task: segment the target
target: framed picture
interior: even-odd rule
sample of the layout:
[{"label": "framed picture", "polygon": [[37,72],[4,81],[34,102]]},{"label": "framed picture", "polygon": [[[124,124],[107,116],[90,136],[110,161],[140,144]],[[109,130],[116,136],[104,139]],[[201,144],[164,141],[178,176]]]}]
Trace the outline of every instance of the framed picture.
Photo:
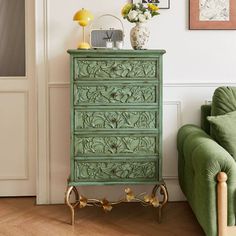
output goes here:
[{"label": "framed picture", "polygon": [[236,29],[236,1],[234,0],[190,0],[189,5],[189,29],[193,30],[202,29],[212,29],[216,30],[220,29],[224,30],[229,29]]},{"label": "framed picture", "polygon": [[169,9],[170,7],[170,0],[133,0],[133,3],[141,3],[145,4],[150,3],[157,4],[160,9]]}]

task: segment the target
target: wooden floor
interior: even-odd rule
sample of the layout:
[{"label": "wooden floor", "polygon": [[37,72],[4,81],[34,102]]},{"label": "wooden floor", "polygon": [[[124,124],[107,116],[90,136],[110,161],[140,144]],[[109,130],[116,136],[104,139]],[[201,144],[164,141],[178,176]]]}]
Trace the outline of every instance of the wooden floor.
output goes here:
[{"label": "wooden floor", "polygon": [[0,198],[0,236],[72,236],[76,235],[83,236],[166,236],[191,236],[204,235],[190,208],[187,203],[183,202],[177,203],[169,203],[164,209],[163,222],[159,225],[155,220],[155,209],[147,207],[143,207],[137,203],[132,203],[119,205],[114,208],[111,213],[104,213],[101,209],[88,207],[83,209],[79,209],[76,213],[76,223],[74,227],[68,224],[69,220],[69,211],[65,205],[35,206],[35,198]]}]

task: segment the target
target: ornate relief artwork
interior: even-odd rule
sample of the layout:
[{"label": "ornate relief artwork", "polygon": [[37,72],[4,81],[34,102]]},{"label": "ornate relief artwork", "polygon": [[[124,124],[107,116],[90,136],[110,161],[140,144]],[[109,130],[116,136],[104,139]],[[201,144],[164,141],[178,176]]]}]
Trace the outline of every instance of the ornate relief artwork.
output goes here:
[{"label": "ornate relief artwork", "polygon": [[205,30],[210,29],[217,30],[221,30],[236,29],[236,1],[234,0],[190,0],[189,7],[189,29],[194,30],[198,29],[199,30],[203,29]]},{"label": "ornate relief artwork", "polygon": [[74,97],[75,105],[86,104],[108,104],[108,103],[112,104],[139,103],[156,103],[156,89],[153,85],[147,86],[131,86],[133,85],[122,86],[118,85],[114,86],[109,85],[97,86],[81,86],[78,84],[76,84],[74,93]]},{"label": "ornate relief artwork", "polygon": [[141,155],[148,154],[153,155],[157,153],[157,149],[155,145],[157,142],[157,137],[153,136],[149,137],[149,136],[111,136],[100,137],[94,136],[83,137],[75,134],[74,139],[74,152],[75,156],[79,156],[88,154],[96,156],[100,154],[100,155],[115,154],[137,154]]},{"label": "ornate relief artwork", "polygon": [[157,68],[158,70],[156,61],[152,60],[142,61],[144,60],[134,60],[130,61],[122,60],[110,60],[112,61],[102,60],[98,61],[92,60],[89,61],[85,60],[75,60],[75,80],[91,80],[96,78],[96,80],[113,79],[117,78],[122,79],[126,79],[130,78],[141,79],[145,78],[148,79],[156,78]]},{"label": "ornate relief artwork", "polygon": [[136,162],[132,161],[134,162],[76,162],[76,176],[78,180],[89,179],[95,180],[99,180],[124,179],[122,180],[129,179],[155,179],[156,169],[155,165],[156,166],[155,162]]},{"label": "ornate relief artwork", "polygon": [[200,21],[229,21],[230,12],[229,9],[229,0],[200,0],[199,2],[200,6],[199,17],[200,17]]},{"label": "ornate relief artwork", "polygon": [[121,128],[122,129],[131,129],[135,128],[148,129],[152,129],[156,127],[157,123],[157,116],[156,112],[152,111],[94,111],[96,112],[90,111],[83,111],[75,110],[75,130],[82,129],[117,129]]}]

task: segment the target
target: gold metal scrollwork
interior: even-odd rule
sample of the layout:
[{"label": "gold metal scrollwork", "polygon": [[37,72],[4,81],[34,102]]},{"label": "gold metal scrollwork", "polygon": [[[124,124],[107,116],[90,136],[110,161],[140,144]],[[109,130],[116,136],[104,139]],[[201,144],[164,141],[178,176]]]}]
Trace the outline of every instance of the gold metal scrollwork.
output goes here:
[{"label": "gold metal scrollwork", "polygon": [[[65,201],[66,205],[70,208],[71,214],[71,224],[74,225],[74,215],[75,208],[80,207],[78,208],[83,208],[87,206],[93,206],[100,207],[106,212],[108,212],[112,210],[114,205],[116,205],[123,202],[139,202],[144,206],[152,206],[156,208],[158,208],[158,222],[162,221],[161,220],[161,214],[163,206],[167,203],[168,199],[168,194],[166,186],[163,184],[159,184],[161,185],[155,185],[152,191],[151,195],[145,194],[147,193],[143,193],[136,195],[135,195],[131,189],[132,188],[126,188],[125,191],[125,196],[119,200],[117,201],[110,202],[106,199],[105,198],[101,200],[97,199],[89,199],[84,196],[80,195],[79,195],[78,191],[75,186],[70,186],[67,190],[65,196]],[[73,191],[75,195],[75,201],[74,203],[70,203],[70,196]],[[161,202],[157,195],[158,191],[163,198]]]}]

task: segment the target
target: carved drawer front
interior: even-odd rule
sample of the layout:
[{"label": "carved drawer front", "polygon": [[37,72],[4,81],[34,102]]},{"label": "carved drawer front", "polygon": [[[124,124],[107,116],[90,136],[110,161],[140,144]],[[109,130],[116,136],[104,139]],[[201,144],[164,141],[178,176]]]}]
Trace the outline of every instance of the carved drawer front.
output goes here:
[{"label": "carved drawer front", "polygon": [[74,155],[77,156],[86,155],[95,156],[99,155],[120,154],[130,154],[145,155],[143,154],[153,155],[158,153],[157,146],[157,136],[137,136],[133,135],[119,136],[97,136],[89,135],[85,137],[84,136],[74,135]]},{"label": "carved drawer front", "polygon": [[84,129],[131,129],[135,128],[140,129],[153,129],[158,127],[158,122],[157,111],[85,111],[75,110],[74,116],[74,120],[75,130]]},{"label": "carved drawer front", "polygon": [[92,86],[94,85],[88,86],[82,86],[75,83],[74,90],[74,105],[93,104],[115,104],[136,103],[134,104],[143,103],[147,104],[150,103],[156,103],[157,99],[157,86],[151,85],[140,86],[134,85],[116,85]]},{"label": "carved drawer front", "polygon": [[142,161],[136,162],[127,161],[113,162],[109,161],[95,162],[81,162],[75,161],[75,177],[77,182],[79,180],[84,181],[88,180],[93,181],[104,181],[108,180],[113,181],[111,180],[117,181],[137,179],[142,180],[151,180],[156,179],[156,173],[157,163],[153,161],[153,162]]},{"label": "carved drawer front", "polygon": [[76,58],[74,62],[74,80],[86,80],[90,79],[93,80],[103,80],[109,79],[109,80],[117,78],[124,79],[134,78],[139,79],[153,79],[157,77],[158,71],[157,64],[157,60],[139,60],[135,59],[129,60],[116,60],[112,59],[100,60],[86,60]]}]

